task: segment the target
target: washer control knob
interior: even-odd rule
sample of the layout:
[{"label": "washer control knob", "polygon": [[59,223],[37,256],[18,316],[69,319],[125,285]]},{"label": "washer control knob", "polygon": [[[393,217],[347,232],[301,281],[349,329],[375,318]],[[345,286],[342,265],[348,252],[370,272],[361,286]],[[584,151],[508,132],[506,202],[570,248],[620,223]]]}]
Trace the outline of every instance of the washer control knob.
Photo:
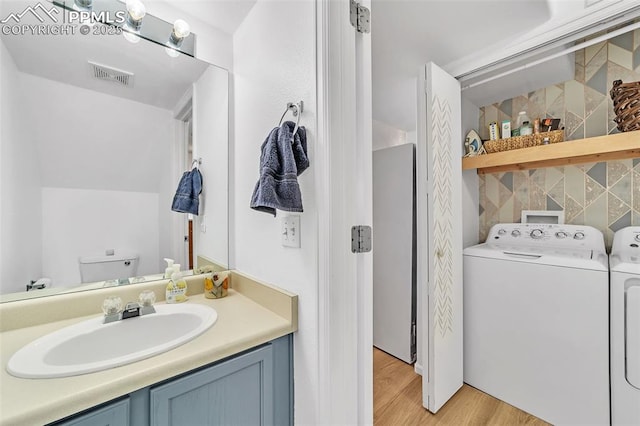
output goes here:
[{"label": "washer control knob", "polygon": [[635,240],[639,242],[640,242],[640,234],[636,234],[635,236]]},{"label": "washer control knob", "polygon": [[511,235],[514,237],[519,237],[521,234],[522,233],[518,230],[516,229],[512,231]]},{"label": "washer control knob", "polygon": [[576,232],[574,235],[574,239],[579,240],[581,240],[585,238],[585,234],[582,232]]},{"label": "washer control knob", "polygon": [[562,239],[566,238],[569,235],[566,232],[562,231],[557,231],[555,235],[557,238]]},{"label": "washer control knob", "polygon": [[498,235],[505,235],[507,231],[504,229],[499,229],[498,231]]},{"label": "washer control knob", "polygon": [[535,239],[539,239],[543,237],[544,235],[544,231],[540,229],[533,229],[530,234],[531,238]]}]

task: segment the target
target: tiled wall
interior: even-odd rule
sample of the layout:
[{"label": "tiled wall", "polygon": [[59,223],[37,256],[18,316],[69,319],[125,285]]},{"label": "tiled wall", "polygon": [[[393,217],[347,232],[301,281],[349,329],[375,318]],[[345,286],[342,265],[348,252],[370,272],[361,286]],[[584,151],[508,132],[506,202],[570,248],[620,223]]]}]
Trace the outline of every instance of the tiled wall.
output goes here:
[{"label": "tiled wall", "polygon": [[[502,222],[520,222],[521,210],[565,210],[565,223],[584,224],[596,227],[605,233],[607,245],[611,244],[613,232],[625,226],[640,225],[640,159],[633,159],[572,166],[546,168],[533,170],[480,175],[480,240],[484,241],[491,225]],[[565,140],[573,140],[617,132],[611,98],[608,93],[614,80],[621,79],[625,82],[640,81],[640,29],[580,51],[575,54],[576,62],[575,79],[481,108],[480,113],[480,133],[483,139],[488,139],[488,123],[510,119],[514,123],[519,111],[525,110],[530,118],[541,117],[561,118],[565,131]]]}]

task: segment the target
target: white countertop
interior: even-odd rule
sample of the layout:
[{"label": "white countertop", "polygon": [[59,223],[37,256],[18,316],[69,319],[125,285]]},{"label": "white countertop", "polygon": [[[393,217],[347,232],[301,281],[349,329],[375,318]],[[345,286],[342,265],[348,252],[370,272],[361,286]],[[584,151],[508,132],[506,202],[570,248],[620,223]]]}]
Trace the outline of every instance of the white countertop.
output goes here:
[{"label": "white countertop", "polygon": [[[6,372],[6,366],[12,354],[29,342],[58,329],[99,315],[84,316],[7,330],[0,332],[0,360],[2,364],[0,375],[0,425],[42,424],[54,421],[161,381],[240,352],[293,332],[297,330],[297,297],[233,272],[231,281],[234,289],[230,289],[227,297],[220,299],[206,299],[203,294],[191,295],[186,303],[207,304],[218,311],[218,319],[215,325],[197,338],[165,353],[127,365],[99,372],[77,376],[51,379],[25,379],[13,377]],[[42,304],[46,303],[48,298],[42,298]]]}]

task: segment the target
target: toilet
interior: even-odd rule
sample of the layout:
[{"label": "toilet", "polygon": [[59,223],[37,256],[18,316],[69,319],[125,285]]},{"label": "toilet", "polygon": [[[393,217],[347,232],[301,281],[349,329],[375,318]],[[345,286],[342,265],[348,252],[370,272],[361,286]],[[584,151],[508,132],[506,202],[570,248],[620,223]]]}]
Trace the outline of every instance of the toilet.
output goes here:
[{"label": "toilet", "polygon": [[123,252],[117,252],[112,255],[94,256],[79,257],[80,274],[82,283],[88,283],[116,279],[124,279],[136,276],[139,260],[139,256],[134,253],[121,251]]}]

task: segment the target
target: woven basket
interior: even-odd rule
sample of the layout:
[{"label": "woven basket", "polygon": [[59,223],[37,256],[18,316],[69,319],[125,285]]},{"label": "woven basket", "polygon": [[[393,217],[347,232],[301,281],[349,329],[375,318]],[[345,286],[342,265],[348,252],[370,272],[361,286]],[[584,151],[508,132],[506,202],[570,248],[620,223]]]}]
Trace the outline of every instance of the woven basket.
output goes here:
[{"label": "woven basket", "polygon": [[493,153],[542,145],[544,138],[549,138],[549,143],[556,143],[564,141],[564,130],[555,130],[557,131],[546,132],[535,134],[488,141],[484,142],[484,147],[487,153]]},{"label": "woven basket", "polygon": [[613,87],[610,92],[616,117],[614,120],[617,124],[618,131],[624,132],[640,130],[640,82],[626,83],[622,83],[622,80],[617,80],[613,82]]}]

